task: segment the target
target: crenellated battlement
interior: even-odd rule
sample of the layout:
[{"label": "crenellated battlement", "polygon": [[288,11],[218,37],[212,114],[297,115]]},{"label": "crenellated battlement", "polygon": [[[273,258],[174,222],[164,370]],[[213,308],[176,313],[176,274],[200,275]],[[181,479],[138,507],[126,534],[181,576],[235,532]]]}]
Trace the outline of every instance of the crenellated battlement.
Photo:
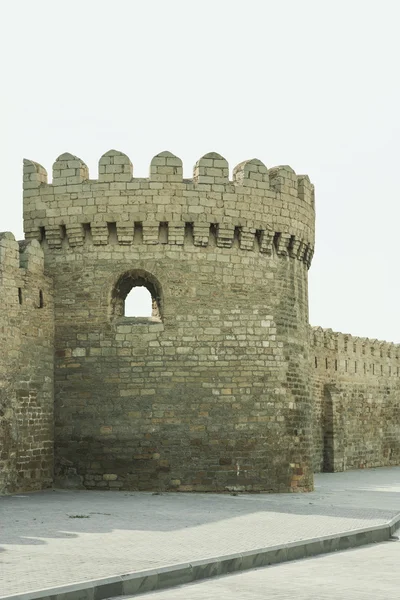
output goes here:
[{"label": "crenellated battlement", "polygon": [[339,332],[335,332],[331,329],[326,329],[319,327],[310,327],[310,346],[323,348],[351,353],[358,356],[374,356],[382,358],[389,357],[393,357],[400,358],[400,344],[396,344],[380,340],[354,336],[350,334],[346,334]]},{"label": "crenellated battlement", "polygon": [[0,294],[3,311],[20,309],[27,310],[35,309],[43,306],[44,293],[47,301],[52,282],[46,277],[44,270],[44,253],[39,242],[35,240],[18,242],[11,232],[0,232]]},{"label": "crenellated battlement", "polygon": [[[400,465],[399,422],[400,374],[400,345],[348,335],[308,324],[308,272],[314,250],[315,207],[314,188],[307,175],[299,175],[287,164],[269,168],[259,159],[244,160],[231,170],[226,159],[216,152],[207,153],[195,162],[191,178],[184,178],[181,158],[164,151],[151,158],[148,178],[137,178],[129,156],[111,149],[99,159],[97,178],[91,180],[88,167],[78,156],[64,152],[54,162],[50,179],[44,166],[26,159],[23,170],[25,242],[17,242],[11,233],[0,233],[0,347],[8,347],[0,356],[0,402],[7,408],[0,423],[0,442],[5,448],[0,457],[0,492],[43,488],[53,480],[53,449],[57,485],[81,485],[89,489],[282,492],[309,491],[313,486],[313,471]],[[147,308],[139,299],[147,291]]]},{"label": "crenellated battlement", "polygon": [[23,269],[27,272],[40,274],[44,274],[44,254],[40,244],[37,240],[23,241],[16,241],[14,235],[10,232],[0,232],[0,270],[4,271],[20,269]]},{"label": "crenellated battlement", "polygon": [[2,271],[19,268],[19,247],[18,243],[15,239],[14,235],[10,232],[2,232],[0,235],[0,268]]},{"label": "crenellated battlement", "polygon": [[37,240],[18,242],[11,232],[0,232],[0,446],[0,493],[22,490],[27,491],[42,489],[51,485],[53,468],[54,429],[53,388],[54,358],[54,312],[52,279],[44,273],[44,252]]},{"label": "crenellated battlement", "polygon": [[192,243],[196,246],[238,247],[243,250],[260,252],[267,255],[288,256],[301,260],[310,266],[314,245],[314,188],[307,176],[297,175],[288,165],[269,169],[258,159],[242,162],[233,169],[233,180],[229,181],[229,167],[227,161],[218,153],[207,153],[195,163],[192,180],[183,179],[182,161],[169,152],[162,152],[151,160],[149,178],[133,178],[133,165],[127,155],[111,149],[100,158],[98,179],[91,181],[86,163],[68,152],[58,157],[53,166],[52,184],[47,183],[47,172],[40,164],[24,160],[24,225],[26,238],[44,241],[49,249],[82,246],[86,244],[102,245],[163,244],[181,245]]},{"label": "crenellated battlement", "polygon": [[354,336],[319,327],[310,327],[309,331],[310,349],[310,359],[314,368],[325,370],[343,371],[350,374],[385,376],[400,376],[400,344],[396,344],[378,340]]},{"label": "crenellated battlement", "polygon": [[69,186],[83,183],[126,182],[136,181],[143,183],[159,182],[166,185],[184,183],[211,186],[210,191],[222,191],[212,187],[233,184],[240,186],[286,193],[303,199],[307,204],[314,205],[314,188],[307,175],[297,175],[291,167],[284,165],[269,169],[258,159],[247,160],[234,167],[232,181],[229,180],[229,164],[219,153],[211,152],[198,159],[193,169],[193,179],[183,179],[182,160],[168,151],[162,152],[151,159],[149,178],[133,178],[133,164],[127,155],[116,150],[108,150],[99,160],[98,180],[90,179],[87,165],[79,158],[69,153],[60,154],[52,166],[52,183],[48,184],[48,177],[46,169],[38,163],[27,159],[23,160],[24,190],[34,189],[42,185],[51,185],[55,187]]}]

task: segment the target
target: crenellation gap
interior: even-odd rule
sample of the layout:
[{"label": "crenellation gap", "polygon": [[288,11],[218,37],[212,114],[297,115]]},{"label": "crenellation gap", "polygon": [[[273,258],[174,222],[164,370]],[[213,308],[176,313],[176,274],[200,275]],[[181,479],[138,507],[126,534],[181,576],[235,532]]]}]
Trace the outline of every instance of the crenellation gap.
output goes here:
[{"label": "crenellation gap", "polygon": [[134,222],[134,229],[133,244],[135,245],[139,245],[143,244],[143,223],[141,222]]},{"label": "crenellation gap", "polygon": [[108,244],[113,245],[118,245],[117,227],[116,222],[107,222],[108,238]]},{"label": "crenellation gap", "polygon": [[217,247],[218,229],[218,224],[214,223],[211,223],[209,227],[209,240],[208,245],[211,247]]},{"label": "crenellation gap", "polygon": [[280,242],[282,234],[281,232],[275,232],[273,238],[273,246],[277,252],[278,248],[279,249]]},{"label": "crenellation gap", "polygon": [[184,245],[191,246],[195,245],[194,244],[194,226],[193,222],[186,222],[185,224],[184,239]]},{"label": "crenellation gap", "polygon": [[86,243],[90,244],[93,242],[93,238],[91,228],[91,223],[89,222],[82,224],[84,236],[84,239]]},{"label": "crenellation gap", "polygon": [[254,248],[256,252],[260,252],[261,251],[261,247],[262,241],[263,231],[259,229],[257,229],[255,233],[255,241]]},{"label": "crenellation gap", "polygon": [[240,241],[241,231],[241,227],[237,226],[234,229],[233,242],[232,247],[236,248],[240,248]]},{"label": "crenellation gap", "polygon": [[168,222],[160,222],[159,226],[158,239],[160,244],[168,244]]}]

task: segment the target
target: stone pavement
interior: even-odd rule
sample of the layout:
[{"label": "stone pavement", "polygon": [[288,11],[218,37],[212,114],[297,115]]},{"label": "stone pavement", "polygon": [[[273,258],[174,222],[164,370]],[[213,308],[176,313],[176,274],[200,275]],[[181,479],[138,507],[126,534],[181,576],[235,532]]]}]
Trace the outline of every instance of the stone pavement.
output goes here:
[{"label": "stone pavement", "polygon": [[[400,513],[400,467],[316,475],[316,492],[308,494],[268,495],[167,494],[157,495],[133,492],[51,491],[0,497],[0,598],[77,583],[81,586],[90,581],[152,569],[158,569],[195,561],[209,561],[214,558],[239,553],[254,553],[262,549],[383,526]],[[35,597],[48,597],[49,593],[42,592]]]},{"label": "stone pavement", "polygon": [[277,600],[287,600],[292,597],[298,600],[400,600],[400,542],[388,542],[317,557],[248,571],[211,579],[170,589],[132,596],[125,596],[124,600],[189,600],[263,600],[267,598]]}]

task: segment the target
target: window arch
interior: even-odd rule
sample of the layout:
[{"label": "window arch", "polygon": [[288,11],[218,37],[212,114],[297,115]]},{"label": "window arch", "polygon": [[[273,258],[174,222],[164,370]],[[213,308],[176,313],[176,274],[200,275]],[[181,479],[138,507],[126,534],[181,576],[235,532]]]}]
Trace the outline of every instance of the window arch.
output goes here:
[{"label": "window arch", "polygon": [[143,286],[134,286],[126,296],[124,304],[124,317],[146,317],[148,318],[153,316],[153,300],[151,294],[147,288]]},{"label": "window arch", "polygon": [[[113,288],[111,301],[112,315],[117,318],[121,317],[134,318],[143,318],[155,321],[160,321],[162,317],[162,292],[160,284],[156,278],[151,274],[143,270],[131,270],[120,276]],[[151,297],[151,315],[140,315],[130,301],[126,303],[128,295],[135,300],[135,288],[145,288],[149,293]]]}]

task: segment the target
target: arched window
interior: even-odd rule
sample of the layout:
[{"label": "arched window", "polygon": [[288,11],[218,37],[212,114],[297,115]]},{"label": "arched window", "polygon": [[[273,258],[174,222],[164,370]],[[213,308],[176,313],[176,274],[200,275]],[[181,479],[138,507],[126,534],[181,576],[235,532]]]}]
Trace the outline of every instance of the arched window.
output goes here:
[{"label": "arched window", "polygon": [[144,286],[134,286],[126,297],[124,303],[124,317],[153,317],[153,304],[152,297],[148,289]]},{"label": "arched window", "polygon": [[113,289],[112,296],[112,313],[113,317],[143,318],[154,321],[160,321],[162,316],[162,301],[161,286],[155,277],[146,271],[140,270],[133,270],[123,274],[118,280]]}]

